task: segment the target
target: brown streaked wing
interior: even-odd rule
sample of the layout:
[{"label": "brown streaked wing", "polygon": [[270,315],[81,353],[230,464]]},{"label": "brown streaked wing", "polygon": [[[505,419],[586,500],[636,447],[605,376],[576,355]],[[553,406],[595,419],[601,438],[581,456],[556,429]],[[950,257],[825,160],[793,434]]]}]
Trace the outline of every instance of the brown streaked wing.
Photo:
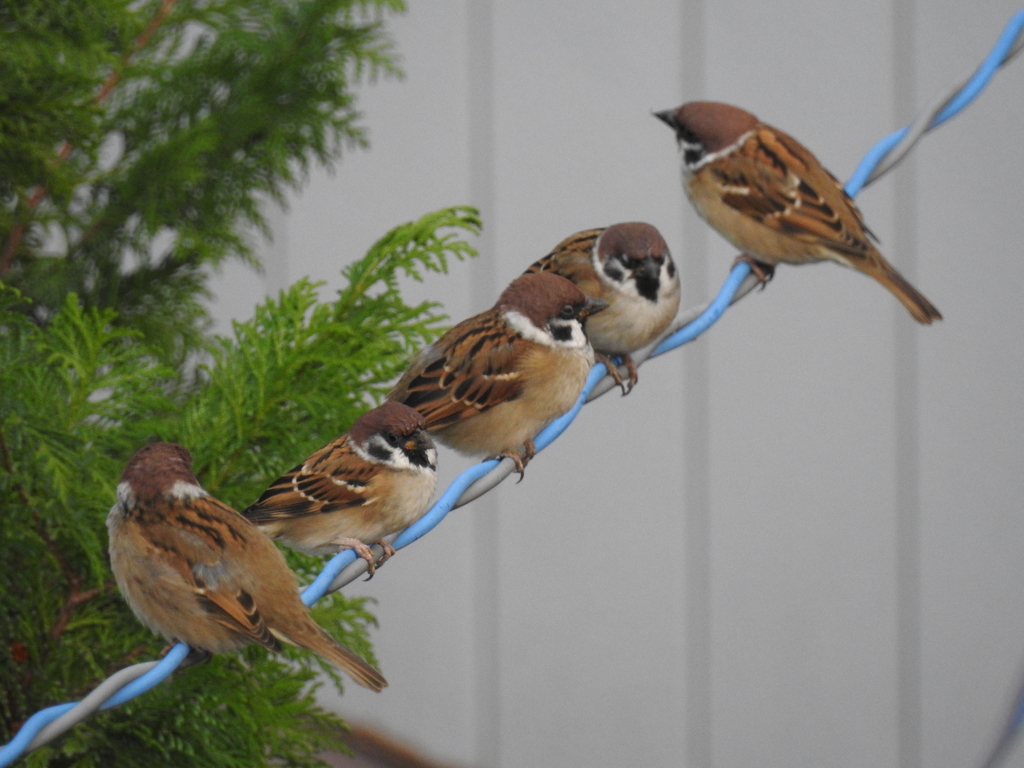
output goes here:
[{"label": "brown streaked wing", "polygon": [[[152,556],[160,558],[178,573],[183,585],[190,589],[199,603],[218,623],[252,641],[274,650],[280,650],[280,644],[271,634],[249,593],[231,586],[231,562],[223,557],[225,551],[245,546],[249,534],[262,537],[236,511],[212,497],[201,497],[185,503],[171,504],[161,511],[161,520],[146,524],[146,539],[154,551]],[[216,573],[226,584],[210,587],[202,573]]]},{"label": "brown streaked wing", "polygon": [[[826,184],[822,182],[821,186],[830,197],[835,197],[829,193],[833,191],[846,205],[853,214],[860,226],[864,226],[863,217],[856,203],[846,192],[844,185],[805,147],[793,137],[775,128],[770,131],[763,132],[762,138],[767,142],[779,144],[791,157],[799,162],[804,171],[803,176],[813,175],[820,176],[819,172],[823,173],[831,184]],[[822,201],[826,200],[822,195],[815,193]]]},{"label": "brown streaked wing", "polygon": [[578,286],[586,295],[597,297],[601,295],[602,285],[594,270],[592,259],[592,252],[596,241],[604,230],[603,228],[583,231],[564,240],[549,254],[531,265],[524,273],[552,272],[568,279]]},{"label": "brown streaked wing", "polygon": [[511,331],[495,310],[491,310],[456,326],[437,342],[418,356],[387,398],[405,404],[422,413],[428,430],[440,429],[519,396],[523,386],[517,366],[523,352],[520,336]]},{"label": "brown streaked wing", "polygon": [[[250,593],[233,585],[237,566],[229,559],[218,558],[214,563],[190,563],[192,580],[202,606],[221,625],[271,650],[277,651],[281,649],[279,641],[272,635]],[[266,546],[269,542],[237,511],[211,496],[205,496],[189,502],[189,508],[197,520],[210,521],[217,520],[221,524],[226,548],[234,549],[236,555],[239,548],[260,545]],[[204,571],[209,574],[216,573],[220,584],[210,587],[202,575]]]},{"label": "brown streaked wing", "polygon": [[244,513],[249,520],[258,524],[280,519],[315,515],[365,505],[365,488],[379,469],[358,457],[352,450],[346,437],[342,437],[323,447],[302,464],[294,468],[274,482]]},{"label": "brown streaked wing", "polygon": [[271,632],[251,595],[245,590],[208,589],[202,586],[202,580],[197,577],[197,596],[202,606],[217,623],[255,643],[274,651],[281,651],[281,644]]},{"label": "brown streaked wing", "polygon": [[186,504],[168,504],[166,509],[159,509],[159,518],[147,520],[145,528],[145,537],[152,546],[163,553],[168,562],[177,559],[189,567],[195,564],[216,565],[226,548],[244,543],[246,539],[245,527],[249,525],[236,511],[211,497],[202,497],[190,501]]},{"label": "brown streaked wing", "polygon": [[761,130],[737,153],[731,156],[728,170],[712,167],[712,172],[720,187],[722,201],[741,213],[802,242],[821,245],[855,258],[863,258],[873,250],[866,237],[859,211],[836,180],[819,164],[810,153],[791,137]]}]

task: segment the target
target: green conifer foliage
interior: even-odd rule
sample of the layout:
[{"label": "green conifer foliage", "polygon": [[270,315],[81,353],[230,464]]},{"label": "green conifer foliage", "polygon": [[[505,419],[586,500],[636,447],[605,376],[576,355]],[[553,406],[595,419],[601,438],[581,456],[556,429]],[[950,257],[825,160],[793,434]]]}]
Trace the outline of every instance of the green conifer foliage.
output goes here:
[{"label": "green conifer foliage", "polygon": [[[447,208],[395,228],[342,272],[347,281],[334,300],[320,300],[317,285],[304,279],[262,304],[227,337],[209,337],[205,301],[208,271],[230,257],[255,262],[244,233],[264,226],[260,205],[301,185],[309,168],[335,165],[343,148],[366,143],[351,90],[357,79],[397,72],[381,15],[402,7],[390,0],[166,0],[158,2],[13,0],[0,4],[0,564],[0,742],[7,742],[27,716],[49,705],[80,698],[107,675],[133,662],[154,658],[164,644],[132,617],[110,576],[104,523],[123,464],[136,448],[156,438],[183,443],[194,454],[196,475],[211,492],[238,509],[252,502],[269,482],[337,434],[374,403],[415,351],[439,335],[444,317],[435,303],[405,304],[399,280],[447,270],[451,259],[474,255],[464,236],[479,232],[478,214],[471,208]],[[289,648],[281,657],[249,647],[186,670],[124,706],[99,714],[23,760],[27,766],[319,765],[318,752],[338,745],[339,719],[317,707],[313,694],[321,671],[341,687],[336,671],[308,653]],[[373,661],[368,632],[375,622],[364,599],[335,594],[316,605],[313,616],[339,640]],[[289,563],[304,577],[318,571],[322,561],[288,552]]]},{"label": "green conifer foliage", "polygon": [[201,304],[205,271],[229,258],[254,258],[238,222],[265,230],[261,204],[301,185],[311,164],[333,167],[343,147],[366,144],[351,86],[357,80],[398,73],[381,15],[402,8],[400,0],[169,0],[129,3],[122,0],[77,0],[72,4],[43,0],[7,0],[0,7],[0,278],[33,299],[32,316],[43,321],[62,304],[65,291],[74,289],[84,306],[116,309],[120,323],[131,324],[170,357],[182,357],[199,342],[206,315]]},{"label": "green conifer foliage", "polygon": [[[0,740],[9,740],[20,721],[43,707],[82,696],[101,679],[134,660],[153,658],[163,645],[133,618],[114,586],[107,562],[104,522],[122,466],[136,447],[155,439],[179,441],[193,452],[197,477],[213,494],[240,509],[253,501],[271,480],[349,426],[356,416],[378,402],[388,380],[400,373],[411,354],[442,331],[437,304],[406,305],[399,296],[398,277],[447,270],[448,259],[474,253],[456,232],[478,233],[477,212],[467,208],[446,209],[394,229],[344,272],[350,280],[334,302],[319,302],[315,285],[304,279],[256,308],[253,320],[235,324],[233,337],[214,337],[199,374],[164,364],[140,332],[119,325],[114,310],[85,307],[73,292],[44,327],[29,321],[17,290],[3,288],[0,312],[0,562]],[[152,765],[260,765],[272,757],[290,765],[317,764],[310,756],[333,743],[334,717],[318,709],[306,684],[321,670],[342,685],[334,669],[311,654],[289,649],[289,662],[255,648],[180,673],[170,684],[81,725],[64,741],[33,754],[30,765],[119,765]],[[361,599],[335,595],[318,603],[313,616],[343,643],[373,660],[366,629],[374,622]],[[323,561],[288,551],[290,565],[307,577],[317,573]]]}]

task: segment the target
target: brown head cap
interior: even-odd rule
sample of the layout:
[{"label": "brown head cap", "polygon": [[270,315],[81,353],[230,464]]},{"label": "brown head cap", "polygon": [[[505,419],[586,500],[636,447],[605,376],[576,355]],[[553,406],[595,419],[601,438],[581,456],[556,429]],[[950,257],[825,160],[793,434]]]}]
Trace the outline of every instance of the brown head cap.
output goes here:
[{"label": "brown head cap", "polygon": [[550,272],[526,273],[514,280],[500,296],[495,308],[501,311],[514,310],[529,318],[536,327],[543,328],[548,320],[556,316],[565,305],[581,305],[587,302],[587,296],[570,280]]},{"label": "brown head cap", "polygon": [[599,258],[603,261],[615,253],[622,253],[637,259],[642,259],[648,256],[661,257],[668,253],[668,247],[660,233],[654,226],[641,222],[627,222],[609,226],[601,235],[597,244]]},{"label": "brown head cap", "polygon": [[756,116],[737,107],[719,102],[696,101],[686,103],[677,108],[671,115],[673,122],[659,114],[661,118],[675,127],[678,136],[685,140],[688,134],[698,140],[710,154],[728,147],[736,142],[740,136],[756,127],[760,121]]},{"label": "brown head cap", "polygon": [[182,481],[199,486],[199,483],[192,471],[192,458],[188,450],[178,444],[166,442],[154,442],[139,449],[129,460],[120,478],[121,482],[128,483],[137,500],[150,500],[166,496],[175,482]]},{"label": "brown head cap", "polygon": [[420,430],[425,429],[425,422],[423,416],[415,410],[399,402],[388,401],[365,413],[356,420],[349,431],[350,439],[359,444],[363,444],[374,434],[390,432],[403,437],[408,437]]}]

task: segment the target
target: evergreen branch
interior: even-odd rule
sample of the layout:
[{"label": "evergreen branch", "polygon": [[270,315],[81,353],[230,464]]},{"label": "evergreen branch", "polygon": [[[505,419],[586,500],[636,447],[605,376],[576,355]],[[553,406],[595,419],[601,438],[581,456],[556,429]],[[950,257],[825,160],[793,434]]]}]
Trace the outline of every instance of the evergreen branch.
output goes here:
[{"label": "evergreen branch", "polygon": [[[38,510],[32,502],[24,486],[15,479],[13,483],[13,488],[24,505],[37,527],[37,534],[50,552],[69,585],[73,594],[78,591],[82,582],[81,578],[70,566],[59,547],[50,535]],[[11,455],[4,436],[3,423],[0,421],[0,460],[8,474],[15,478],[14,466]]]},{"label": "evergreen branch", "polygon": [[108,581],[103,587],[96,587],[83,591],[79,589],[80,585],[73,585],[70,593],[59,613],[57,619],[49,633],[51,638],[56,639],[63,634],[72,615],[79,606],[100,594],[114,584]]},{"label": "evergreen branch", "polygon": [[[4,277],[12,265],[14,256],[21,243],[26,227],[24,216],[32,214],[47,194],[47,186],[39,183],[33,191],[27,202],[21,216],[15,223],[0,254],[0,280]],[[132,48],[123,58],[122,67],[128,64],[132,57],[144,46],[167,17],[177,0],[163,0],[157,12],[142,33],[136,40]],[[103,102],[121,78],[121,68],[114,68],[95,96],[95,101],[98,105]],[[69,141],[63,141],[55,159],[57,164],[64,162],[70,154],[73,146]]]},{"label": "evergreen branch", "polygon": [[[15,480],[13,485],[16,492],[30,514],[37,527],[37,532],[57,564],[69,587],[68,595],[49,634],[51,638],[56,639],[64,632],[71,617],[78,607],[114,584],[110,581],[99,587],[82,590],[82,578],[71,567],[60,548],[50,534],[38,511],[31,502],[27,493],[23,486]],[[2,422],[0,422],[0,461],[8,474],[14,476],[14,465],[4,435]]]},{"label": "evergreen branch", "polygon": [[[135,41],[130,51],[125,54],[122,61],[122,68],[128,64],[133,56],[147,44],[155,32],[163,23],[169,15],[177,0],[162,0],[161,5],[143,31]],[[120,80],[121,74],[121,68],[112,71],[100,89],[95,98],[97,103],[102,103]]]}]

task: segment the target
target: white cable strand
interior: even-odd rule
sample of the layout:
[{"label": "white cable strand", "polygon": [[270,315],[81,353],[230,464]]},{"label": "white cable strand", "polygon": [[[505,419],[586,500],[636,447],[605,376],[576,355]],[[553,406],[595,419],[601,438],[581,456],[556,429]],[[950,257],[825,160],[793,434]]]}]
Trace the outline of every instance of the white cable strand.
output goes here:
[{"label": "white cable strand", "polygon": [[148,661],[127,667],[113,674],[94,689],[76,706],[60,717],[42,728],[26,748],[26,753],[44,745],[100,709],[106,701],[125,685],[154,668],[160,662]]},{"label": "white cable strand", "polygon": [[[954,87],[946,90],[931,101],[918,115],[901,141],[886,153],[868,176],[863,186],[866,187],[891,170],[904,158],[924,135],[937,127],[935,120],[951,101],[955,99],[974,76],[973,72],[970,77],[965,78]],[[1004,66],[1024,49],[1024,30],[1021,31],[998,67]]]}]

